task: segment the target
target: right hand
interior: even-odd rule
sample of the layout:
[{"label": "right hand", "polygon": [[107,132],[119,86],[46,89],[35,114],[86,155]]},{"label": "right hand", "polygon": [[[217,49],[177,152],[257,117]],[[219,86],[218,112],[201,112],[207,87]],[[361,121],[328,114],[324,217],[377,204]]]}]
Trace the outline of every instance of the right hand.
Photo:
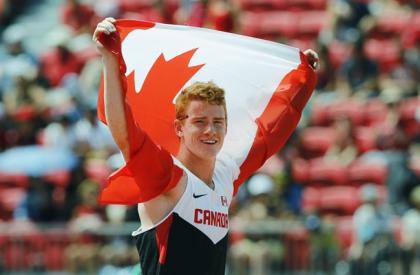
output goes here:
[{"label": "right hand", "polygon": [[105,35],[109,35],[117,31],[117,30],[114,24],[116,21],[113,17],[109,17],[98,23],[98,24],[94,32],[92,39],[94,42],[96,46],[98,51],[101,55],[103,57],[109,57],[113,56],[112,52],[107,49],[99,40],[99,38],[100,34],[104,33]]}]

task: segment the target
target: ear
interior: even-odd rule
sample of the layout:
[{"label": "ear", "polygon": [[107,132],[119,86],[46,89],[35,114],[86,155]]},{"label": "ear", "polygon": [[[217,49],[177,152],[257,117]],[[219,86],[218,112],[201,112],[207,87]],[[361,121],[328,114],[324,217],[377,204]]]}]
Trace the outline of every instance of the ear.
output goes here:
[{"label": "ear", "polygon": [[181,121],[177,119],[175,119],[174,123],[174,127],[175,133],[180,139],[183,135],[183,126],[182,121]]}]

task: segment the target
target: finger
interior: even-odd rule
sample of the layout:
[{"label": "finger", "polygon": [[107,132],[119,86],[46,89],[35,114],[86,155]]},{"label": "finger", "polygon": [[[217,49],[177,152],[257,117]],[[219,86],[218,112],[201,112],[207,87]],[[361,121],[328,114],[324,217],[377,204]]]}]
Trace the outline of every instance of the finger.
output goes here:
[{"label": "finger", "polygon": [[112,23],[107,21],[104,21],[98,24],[99,25],[102,27],[103,27],[107,28],[110,32],[112,29],[116,30],[115,26]]},{"label": "finger", "polygon": [[104,26],[106,27],[108,31],[113,32],[117,31],[116,30],[116,27],[110,22],[106,21],[108,22],[104,22]]},{"label": "finger", "polygon": [[108,35],[111,33],[105,28],[105,27],[98,25],[94,33],[94,37],[98,37],[98,36],[100,33],[104,33]]},{"label": "finger", "polygon": [[102,22],[98,24],[98,27],[100,27],[107,30],[108,32],[112,32],[116,31],[115,27],[111,24],[113,23],[107,22]]},{"label": "finger", "polygon": [[104,19],[111,22],[114,23],[116,22],[116,19],[112,17],[108,17],[106,18]]}]

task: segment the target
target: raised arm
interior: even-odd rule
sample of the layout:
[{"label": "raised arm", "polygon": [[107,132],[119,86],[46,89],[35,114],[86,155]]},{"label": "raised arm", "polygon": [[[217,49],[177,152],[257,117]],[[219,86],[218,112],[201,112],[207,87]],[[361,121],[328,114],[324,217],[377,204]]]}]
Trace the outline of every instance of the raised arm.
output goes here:
[{"label": "raised arm", "polygon": [[126,114],[126,109],[120,76],[118,57],[106,48],[99,40],[100,34],[110,35],[114,32],[116,32],[116,28],[114,25],[116,19],[108,18],[98,24],[93,36],[93,40],[95,43],[99,53],[101,54],[103,66],[104,92],[104,107],[107,124],[115,141],[122,153],[126,161],[128,161],[130,157],[129,139],[128,132]]},{"label": "raised arm", "polygon": [[317,66],[318,58],[317,54],[313,50],[308,50],[301,54],[302,64],[297,68],[293,70],[285,76],[277,88],[264,112],[256,121],[258,128],[254,142],[249,152],[247,157],[240,167],[240,173],[238,178],[234,183],[234,194],[238,190],[239,186],[258,169],[263,165],[265,161],[283,147],[289,137],[296,127],[300,119],[302,111],[313,92],[316,82],[316,76],[314,70]]},{"label": "raised arm", "polygon": [[[108,126],[116,143],[121,151],[126,161],[125,165],[110,176],[100,195],[100,203],[133,204],[149,201],[159,195],[169,192],[179,181],[183,174],[183,170],[174,165],[171,155],[166,150],[155,144],[134,120],[130,106],[126,100],[126,92],[122,83],[124,76],[120,71],[120,61],[118,56],[113,53],[100,42],[102,35],[110,35],[117,31],[115,19],[107,18],[98,24],[93,36],[93,40],[96,44],[98,50],[102,57],[103,67],[103,94],[105,120],[101,117]],[[100,96],[98,104],[102,104]]]}]

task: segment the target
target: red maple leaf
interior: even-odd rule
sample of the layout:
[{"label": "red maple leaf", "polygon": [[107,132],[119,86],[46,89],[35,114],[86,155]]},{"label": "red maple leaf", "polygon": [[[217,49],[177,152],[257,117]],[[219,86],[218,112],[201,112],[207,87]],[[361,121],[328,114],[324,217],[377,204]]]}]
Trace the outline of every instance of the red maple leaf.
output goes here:
[{"label": "red maple leaf", "polygon": [[177,153],[179,143],[174,131],[173,122],[175,118],[175,107],[172,100],[181,89],[205,64],[202,64],[189,67],[189,63],[197,48],[195,48],[181,54],[169,60],[165,60],[163,53],[159,56],[151,68],[146,77],[142,87],[139,93],[135,93],[134,76],[134,72],[130,73],[127,78],[127,91],[126,96],[133,112],[134,120],[147,132],[154,142],[162,146],[173,154]]},{"label": "red maple leaf", "polygon": [[[121,58],[120,67],[122,82],[126,92],[126,96],[133,112],[134,119],[149,135],[155,143],[162,146],[172,154],[176,154],[178,150],[179,142],[174,130],[173,122],[175,118],[175,108],[173,102],[174,97],[180,90],[205,64],[196,65],[190,67],[189,63],[197,48],[193,48],[169,60],[165,60],[163,53],[158,57],[145,78],[143,85],[139,93],[135,92],[135,72],[133,71],[126,78],[124,75],[126,67]],[[149,23],[143,26],[136,21],[124,20],[118,22],[117,26],[119,38],[113,37],[111,41],[103,43],[117,54],[121,54],[121,47],[119,41],[123,41],[127,37],[128,33],[136,29],[146,29],[151,28],[155,25]],[[101,120],[106,123],[104,112],[103,97],[103,81],[101,81],[100,91],[98,101],[98,115]]]}]

